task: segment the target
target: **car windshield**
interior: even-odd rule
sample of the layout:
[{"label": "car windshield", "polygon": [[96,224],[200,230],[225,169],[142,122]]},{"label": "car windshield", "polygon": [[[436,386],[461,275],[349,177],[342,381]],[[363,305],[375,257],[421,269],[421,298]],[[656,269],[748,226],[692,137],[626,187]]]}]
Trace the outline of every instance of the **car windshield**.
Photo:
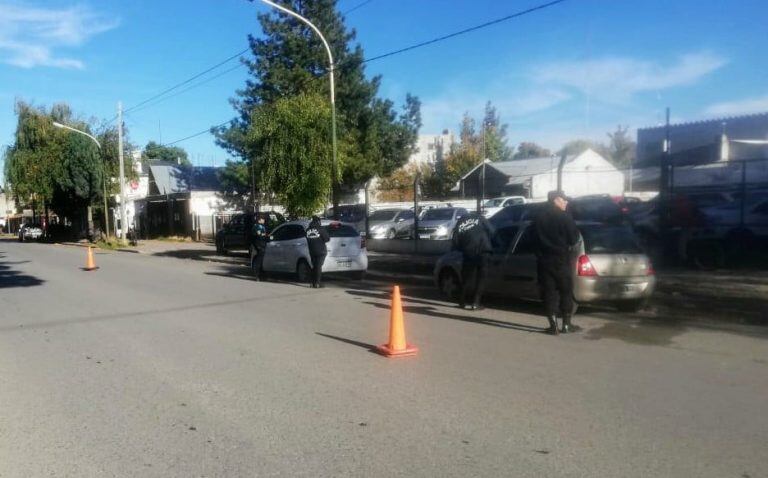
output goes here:
[{"label": "car windshield", "polygon": [[454,210],[452,209],[431,209],[426,211],[422,219],[422,220],[426,221],[433,220],[449,220],[453,218]]},{"label": "car windshield", "polygon": [[484,205],[486,207],[500,207],[502,204],[504,200],[503,198],[494,198],[496,199],[491,199],[486,201]]},{"label": "car windshield", "polygon": [[332,223],[325,226],[325,228],[331,238],[344,237],[355,237],[360,235],[354,228],[350,226],[337,223]]},{"label": "car windshield", "polygon": [[636,236],[629,227],[623,226],[610,226],[601,224],[599,225],[583,226],[579,228],[584,241],[585,250],[587,254],[638,254],[643,252],[638,243]]},{"label": "car windshield", "polygon": [[377,221],[389,221],[393,220],[398,211],[396,210],[379,210],[370,215],[369,219]]}]

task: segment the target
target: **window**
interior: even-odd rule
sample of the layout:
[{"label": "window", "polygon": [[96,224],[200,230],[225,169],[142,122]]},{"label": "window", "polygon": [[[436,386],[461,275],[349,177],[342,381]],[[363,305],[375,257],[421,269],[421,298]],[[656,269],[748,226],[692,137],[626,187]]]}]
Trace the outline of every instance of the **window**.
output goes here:
[{"label": "window", "polygon": [[401,211],[399,215],[398,214],[398,219],[407,220],[413,219],[414,215],[413,211],[409,210],[404,210],[406,211]]},{"label": "window", "polygon": [[535,254],[537,246],[537,242],[536,232],[535,228],[531,226],[526,228],[516,246],[513,254],[519,255],[528,254]]},{"label": "window", "polygon": [[290,225],[283,226],[275,230],[272,238],[276,241],[280,241],[291,240],[301,238],[305,236],[304,228],[300,225],[294,224],[288,224]]},{"label": "window", "polygon": [[457,219],[462,217],[468,215],[468,211],[467,210],[463,208],[459,208],[458,210],[457,208],[456,217]]},{"label": "window", "polygon": [[378,210],[369,216],[369,220],[380,221],[390,221],[394,219],[398,211],[396,210]]},{"label": "window", "polygon": [[518,226],[512,226],[510,227],[504,227],[497,230],[492,239],[493,254],[505,254],[511,245],[518,232]]},{"label": "window", "polygon": [[243,223],[244,217],[241,215],[237,215],[232,217],[232,218],[228,224],[230,226],[235,226],[242,225]]},{"label": "window", "polygon": [[636,237],[629,227],[623,226],[616,226],[598,225],[596,226],[587,226],[579,228],[584,240],[585,249],[588,254],[641,254],[642,250],[637,241]]},{"label": "window", "polygon": [[337,223],[332,223],[324,227],[331,238],[340,237],[356,237],[360,235],[354,228],[350,226]]},{"label": "window", "polygon": [[426,221],[435,220],[451,220],[453,217],[454,209],[430,209],[425,212],[422,220]]}]

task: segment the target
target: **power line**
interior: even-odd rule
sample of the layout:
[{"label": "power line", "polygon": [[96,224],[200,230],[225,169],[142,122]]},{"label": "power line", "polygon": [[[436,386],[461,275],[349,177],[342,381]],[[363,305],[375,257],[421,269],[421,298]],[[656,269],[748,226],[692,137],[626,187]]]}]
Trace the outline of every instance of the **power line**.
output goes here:
[{"label": "power line", "polygon": [[127,113],[139,107],[172,91],[193,81],[211,71],[248,52],[250,48],[246,48],[211,67],[157,94],[125,110]]},{"label": "power line", "polygon": [[212,128],[218,128],[227,124],[234,120],[230,119],[219,124],[205,129],[199,132],[177,140],[173,141],[174,142],[165,143],[164,146],[169,146],[188,140],[206,133],[209,133]]},{"label": "power line", "polygon": [[[564,2],[567,0],[554,0],[549,2],[477,25],[403,48],[362,60],[363,64],[399,54],[436,43],[472,32],[516,18],[542,10]],[[202,73],[179,84],[152,98],[153,99],[189,82],[210,71],[222,65],[236,57],[245,53],[250,49],[245,49]],[[165,145],[171,145],[202,135],[210,130],[210,128],[185,138],[180,139]],[[228,120],[212,128],[223,126],[233,120]],[[357,8],[373,0],[368,0],[352,8]],[[143,102],[131,108],[133,109],[146,103],[152,99]],[[338,69],[340,65],[335,66]]]},{"label": "power line", "polygon": [[362,2],[347,10],[343,12],[342,11],[342,15],[346,15],[364,6],[373,1],[374,0],[366,0]]},{"label": "power line", "polygon": [[493,20],[459,31],[442,36],[397,50],[363,60],[363,64],[405,52],[442,41],[472,32],[500,23],[516,18],[562,3],[567,0],[555,0],[548,3],[543,4],[503,17]]},{"label": "power line", "polygon": [[175,97],[212,81],[226,74],[243,67],[244,65],[241,63],[222,72],[174,93],[159,99],[151,103],[135,107],[132,110],[133,113],[155,106],[167,100]]}]

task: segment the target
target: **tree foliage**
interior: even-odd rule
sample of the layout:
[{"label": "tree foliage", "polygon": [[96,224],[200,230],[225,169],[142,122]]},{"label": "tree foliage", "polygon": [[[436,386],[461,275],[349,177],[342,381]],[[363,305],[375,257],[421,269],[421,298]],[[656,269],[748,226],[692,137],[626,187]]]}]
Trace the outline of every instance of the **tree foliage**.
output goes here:
[{"label": "tree foliage", "polygon": [[501,123],[500,116],[489,100],[486,104],[483,123],[480,133],[484,151],[484,157],[492,161],[506,161],[512,159],[512,149],[507,144],[507,125]]},{"label": "tree foliage", "polygon": [[187,166],[191,166],[192,164],[188,158],[188,154],[183,148],[174,146],[168,146],[162,145],[154,141],[149,141],[142,152],[142,158],[151,161],[160,161],[176,163]]},{"label": "tree foliage", "polygon": [[[95,132],[92,123],[75,117],[66,104],[55,104],[49,109],[18,101],[15,108],[18,119],[13,144],[5,151],[5,176],[14,197],[19,205],[36,209],[45,205],[61,216],[72,218],[90,204],[101,203],[106,182],[108,195],[119,189],[119,185],[111,181],[104,181],[105,176],[114,178],[118,173],[117,150],[117,128],[103,126],[99,132]],[[102,145],[100,150],[91,139],[80,134],[52,126],[55,121],[96,136]],[[126,175],[131,178],[130,158],[126,158]]]},{"label": "tree foliage", "polygon": [[[402,112],[398,114],[391,101],[377,97],[381,77],[366,78],[363,63],[363,50],[355,42],[356,32],[345,27],[343,17],[336,9],[336,0],[278,0],[280,4],[307,18],[319,28],[329,43],[335,60],[336,98],[340,161],[339,173],[342,184],[350,188],[357,187],[375,175],[385,176],[404,164],[412,152],[421,123],[419,99],[408,95]],[[248,37],[253,58],[243,60],[251,74],[245,85],[231,102],[239,114],[231,124],[214,130],[219,145],[249,164],[253,163],[257,176],[263,173],[264,152],[260,144],[249,140],[254,108],[303,94],[322,98],[328,104],[329,82],[327,54],[318,36],[305,24],[281,12],[271,11],[258,16],[264,38]],[[324,136],[313,139],[330,143],[329,130],[316,131]]]},{"label": "tree foliage", "polygon": [[546,157],[551,156],[551,151],[533,142],[521,142],[518,146],[516,151],[512,158],[513,160],[517,160],[535,158]]},{"label": "tree foliage", "polygon": [[275,193],[291,216],[308,216],[321,208],[330,188],[331,178],[330,144],[326,139],[330,129],[331,112],[327,100],[316,94],[299,94],[254,107],[248,139],[248,146],[260,150],[262,155],[261,187]]},{"label": "tree foliage", "polygon": [[618,125],[616,129],[613,133],[606,133],[610,141],[608,147],[608,151],[610,155],[609,160],[619,169],[628,169],[634,161],[636,154],[636,143],[631,138],[628,132],[629,127]]}]

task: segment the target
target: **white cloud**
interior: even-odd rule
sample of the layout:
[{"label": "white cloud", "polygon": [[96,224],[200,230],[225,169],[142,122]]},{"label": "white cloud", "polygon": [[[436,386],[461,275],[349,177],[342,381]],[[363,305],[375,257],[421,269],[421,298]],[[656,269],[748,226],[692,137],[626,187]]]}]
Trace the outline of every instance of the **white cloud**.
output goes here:
[{"label": "white cloud", "polygon": [[708,116],[731,116],[747,114],[768,112],[768,94],[764,96],[726,102],[722,102],[711,105],[705,109],[704,114]]},{"label": "white cloud", "polygon": [[624,102],[637,93],[660,90],[673,87],[691,85],[707,75],[727,64],[727,60],[717,55],[706,52],[681,55],[674,63],[665,65],[658,62],[641,60],[631,58],[613,57],[583,61],[570,61],[546,64],[536,69],[534,79],[541,84],[558,86],[575,89],[586,95],[592,96],[608,102]]},{"label": "white cloud", "polygon": [[60,9],[31,7],[15,3],[0,3],[0,61],[5,63],[24,68],[40,66],[75,69],[82,69],[85,65],[78,59],[64,57],[54,54],[55,49],[80,46],[95,35],[115,28],[120,22],[116,19],[110,19],[98,14],[83,6],[76,6]]}]

